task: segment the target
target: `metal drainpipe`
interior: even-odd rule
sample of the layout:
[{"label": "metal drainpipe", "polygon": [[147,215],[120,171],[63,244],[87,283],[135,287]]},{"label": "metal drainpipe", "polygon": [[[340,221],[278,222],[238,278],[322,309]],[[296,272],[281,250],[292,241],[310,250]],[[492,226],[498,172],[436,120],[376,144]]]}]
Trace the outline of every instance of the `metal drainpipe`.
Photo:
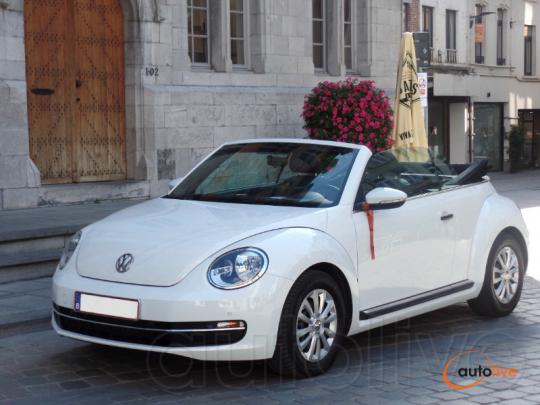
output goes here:
[{"label": "metal drainpipe", "polygon": [[469,97],[468,100],[468,135],[469,141],[468,139],[469,147],[469,163],[472,163],[473,157],[473,121],[474,123],[473,116],[473,105],[471,97]]}]

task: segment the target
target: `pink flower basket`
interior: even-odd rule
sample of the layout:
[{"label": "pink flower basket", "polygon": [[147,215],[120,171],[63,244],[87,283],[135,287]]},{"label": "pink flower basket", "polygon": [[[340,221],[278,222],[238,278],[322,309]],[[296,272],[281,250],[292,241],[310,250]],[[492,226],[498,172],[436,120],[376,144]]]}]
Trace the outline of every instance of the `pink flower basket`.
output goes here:
[{"label": "pink flower basket", "polygon": [[311,93],[306,95],[303,109],[304,127],[311,139],[327,140],[365,145],[373,152],[381,152],[391,147],[393,143],[392,132],[394,125],[392,108],[388,97],[384,91],[376,87],[374,81],[362,81],[350,79],[339,82],[323,82],[313,89]]}]

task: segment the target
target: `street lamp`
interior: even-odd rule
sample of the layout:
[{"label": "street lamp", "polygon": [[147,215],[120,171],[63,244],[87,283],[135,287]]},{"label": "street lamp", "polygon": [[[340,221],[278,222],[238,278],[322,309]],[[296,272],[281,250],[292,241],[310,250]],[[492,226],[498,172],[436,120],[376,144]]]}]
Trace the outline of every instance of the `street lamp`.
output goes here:
[{"label": "street lamp", "polygon": [[495,12],[482,12],[481,14],[475,15],[469,17],[470,21],[470,27],[471,29],[474,25],[474,22],[485,16],[495,14]]}]

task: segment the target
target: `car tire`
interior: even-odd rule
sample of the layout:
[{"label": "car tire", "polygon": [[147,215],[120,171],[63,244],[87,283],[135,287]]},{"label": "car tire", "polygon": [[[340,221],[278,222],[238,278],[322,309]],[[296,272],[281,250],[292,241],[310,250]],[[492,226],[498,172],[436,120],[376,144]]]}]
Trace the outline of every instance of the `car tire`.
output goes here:
[{"label": "car tire", "polygon": [[470,308],[476,313],[483,316],[498,317],[509,315],[515,308],[519,301],[522,290],[526,267],[524,249],[521,243],[512,234],[503,234],[496,239],[493,245],[488,258],[483,286],[480,295],[476,298],[468,301]]},{"label": "car tire", "polygon": [[[343,342],[346,324],[346,312],[343,298],[336,281],[325,272],[317,270],[309,270],[300,276],[291,289],[285,302],[280,321],[275,352],[268,364],[271,370],[283,376],[298,378],[312,377],[326,372],[334,362],[338,350]],[[318,305],[312,297],[318,297]],[[308,315],[311,311],[315,312],[312,316]]]}]

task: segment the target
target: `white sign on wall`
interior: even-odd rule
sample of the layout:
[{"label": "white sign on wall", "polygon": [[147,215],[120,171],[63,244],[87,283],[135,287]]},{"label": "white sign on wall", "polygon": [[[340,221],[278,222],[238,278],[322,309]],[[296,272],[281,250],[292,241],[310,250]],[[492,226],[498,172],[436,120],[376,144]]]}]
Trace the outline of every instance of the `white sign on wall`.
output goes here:
[{"label": "white sign on wall", "polygon": [[428,74],[425,72],[420,72],[422,73],[418,73],[418,83],[419,87],[418,90],[421,101],[422,107],[426,108],[428,105]]}]

